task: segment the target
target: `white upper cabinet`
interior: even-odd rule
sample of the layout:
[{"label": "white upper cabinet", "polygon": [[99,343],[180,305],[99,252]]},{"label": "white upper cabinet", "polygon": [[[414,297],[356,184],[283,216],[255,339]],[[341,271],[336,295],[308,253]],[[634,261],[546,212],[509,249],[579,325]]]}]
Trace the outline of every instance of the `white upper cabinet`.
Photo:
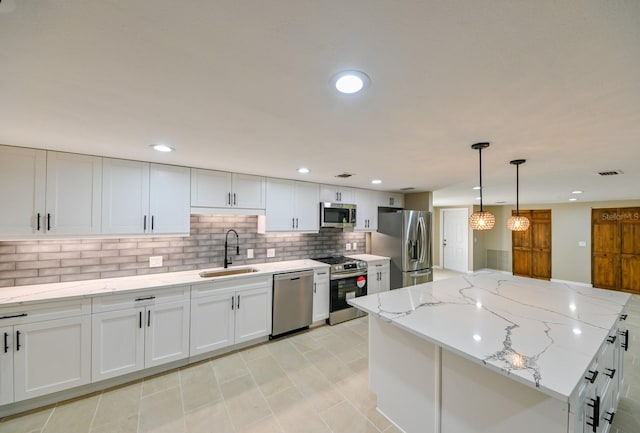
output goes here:
[{"label": "white upper cabinet", "polygon": [[378,197],[378,192],[370,190],[360,189],[355,189],[355,202],[357,206],[356,215],[356,225],[355,230],[364,231],[377,231],[377,225]]},{"label": "white upper cabinet", "polygon": [[404,208],[404,194],[398,193],[382,192],[378,192],[378,205],[382,207],[389,207]]},{"label": "white upper cabinet", "polygon": [[190,170],[186,167],[156,164],[150,164],[150,196],[149,213],[151,222],[150,233],[189,233],[190,223]]},{"label": "white upper cabinet", "polygon": [[4,146],[0,146],[0,201],[9,204],[7,211],[0,214],[0,234],[10,237],[18,237],[26,235],[76,235],[100,233],[101,225],[101,186],[102,158],[91,156]]},{"label": "white upper cabinet", "polygon": [[219,171],[198,169],[193,168],[191,172],[191,207],[229,208],[252,209],[265,209],[265,177]]},{"label": "white upper cabinet", "polygon": [[266,186],[267,197],[266,206],[266,231],[319,231],[319,192],[317,184],[280,179],[268,178]]},{"label": "white upper cabinet", "polygon": [[353,188],[344,187],[333,185],[320,185],[320,201],[325,202],[339,203],[352,204],[355,202],[355,196]]},{"label": "white upper cabinet", "polygon": [[103,158],[102,226],[104,233],[111,233],[134,234],[145,233],[151,222],[147,221],[149,208],[149,163],[127,160]]},{"label": "white upper cabinet", "polygon": [[[3,210],[0,214],[0,235],[29,235],[42,233],[42,218],[44,214],[45,202],[46,151],[0,145],[0,201],[3,205]],[[40,225],[38,225],[38,214],[40,214]]]},{"label": "white upper cabinet", "polygon": [[102,157],[55,152],[47,152],[46,210],[43,224],[45,233],[66,234],[98,234],[101,230]]},{"label": "white upper cabinet", "polygon": [[102,229],[104,233],[123,234],[189,233],[190,205],[190,181],[189,168],[125,160],[104,158],[103,165]]}]

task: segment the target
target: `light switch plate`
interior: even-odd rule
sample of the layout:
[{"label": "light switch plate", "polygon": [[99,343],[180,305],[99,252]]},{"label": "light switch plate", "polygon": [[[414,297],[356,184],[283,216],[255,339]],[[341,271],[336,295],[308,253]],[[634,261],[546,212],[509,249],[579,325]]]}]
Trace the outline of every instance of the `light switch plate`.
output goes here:
[{"label": "light switch plate", "polygon": [[247,249],[247,259],[251,259],[254,258],[254,253],[253,249]]},{"label": "light switch plate", "polygon": [[586,247],[586,243],[587,245],[586,241],[579,241],[578,244],[579,247]]},{"label": "light switch plate", "polygon": [[267,256],[268,258],[275,257],[275,248],[268,248],[267,251]]},{"label": "light switch plate", "polygon": [[149,267],[152,268],[158,267],[162,267],[163,263],[163,256],[150,256],[149,259]]}]

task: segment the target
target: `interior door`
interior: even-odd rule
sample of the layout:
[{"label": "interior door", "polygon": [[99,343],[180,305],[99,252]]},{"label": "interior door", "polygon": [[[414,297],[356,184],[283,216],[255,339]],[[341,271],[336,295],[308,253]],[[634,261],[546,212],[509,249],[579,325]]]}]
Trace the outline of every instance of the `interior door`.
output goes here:
[{"label": "interior door", "polygon": [[468,209],[443,209],[441,214],[442,228],[442,268],[462,272],[468,271],[468,226],[467,222],[468,216]]}]

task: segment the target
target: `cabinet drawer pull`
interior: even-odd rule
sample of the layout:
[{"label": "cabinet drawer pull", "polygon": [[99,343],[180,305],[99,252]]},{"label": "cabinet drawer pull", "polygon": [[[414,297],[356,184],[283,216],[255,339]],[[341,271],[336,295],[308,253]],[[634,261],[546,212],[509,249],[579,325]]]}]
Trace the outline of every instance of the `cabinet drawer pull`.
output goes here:
[{"label": "cabinet drawer pull", "polygon": [[624,336],[624,342],[621,342],[620,344],[622,348],[624,348],[625,351],[628,351],[629,343],[628,345],[629,337],[629,331],[628,329],[623,332],[621,330],[620,334]]},{"label": "cabinet drawer pull", "polygon": [[151,300],[155,299],[155,296],[147,296],[149,297],[144,297],[136,298],[135,301],[136,302],[140,301]]},{"label": "cabinet drawer pull", "polygon": [[592,427],[592,430],[594,433],[597,432],[597,428],[599,425],[600,402],[600,396],[596,396],[595,400],[592,397],[590,405],[589,403],[587,406],[593,408],[593,416],[587,416],[591,419],[591,423],[587,422],[587,425]]},{"label": "cabinet drawer pull", "polygon": [[41,229],[41,225],[40,221],[41,215],[39,212],[37,215],[37,231],[40,231]]},{"label": "cabinet drawer pull", "polygon": [[616,340],[617,336],[615,335],[611,336],[610,335],[607,339],[607,342],[610,343],[614,343]]},{"label": "cabinet drawer pull", "polygon": [[25,317],[29,314],[25,313],[20,313],[22,314],[9,315],[0,317],[0,320],[13,318],[24,317]]},{"label": "cabinet drawer pull", "polygon": [[591,375],[591,377],[589,377],[585,376],[585,379],[589,381],[589,382],[593,384],[595,381],[598,375],[598,371],[597,370],[593,371],[594,370],[589,370],[589,372]]},{"label": "cabinet drawer pull", "polygon": [[605,370],[604,374],[610,378],[612,379],[614,376],[616,372],[616,369],[613,369],[605,368]]},{"label": "cabinet drawer pull", "polygon": [[9,335],[6,331],[4,334],[4,353],[7,353],[9,348],[8,345],[8,337]]},{"label": "cabinet drawer pull", "polygon": [[620,315],[620,320],[624,321],[625,320],[626,320],[628,316],[627,314],[624,314]]},{"label": "cabinet drawer pull", "polygon": [[16,351],[19,351],[21,346],[20,343],[20,331],[16,331]]},{"label": "cabinet drawer pull", "polygon": [[142,313],[140,310],[139,315],[139,328],[142,329]]},{"label": "cabinet drawer pull", "polygon": [[605,421],[609,422],[609,424],[612,424],[615,414],[615,412],[614,411],[610,412],[606,412],[605,418],[604,416]]}]

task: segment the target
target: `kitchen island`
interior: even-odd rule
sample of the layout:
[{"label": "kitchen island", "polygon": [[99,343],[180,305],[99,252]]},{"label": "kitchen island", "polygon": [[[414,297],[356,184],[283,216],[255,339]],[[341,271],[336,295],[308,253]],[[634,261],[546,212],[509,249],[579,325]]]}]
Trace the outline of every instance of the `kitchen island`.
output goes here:
[{"label": "kitchen island", "polygon": [[548,433],[607,432],[615,413],[623,378],[623,351],[627,347],[628,335],[624,325],[625,309],[631,295],[588,287],[516,277],[498,272],[484,272],[428,283],[350,300],[351,305],[369,313],[369,366],[370,388],[377,396],[378,410],[406,433],[544,432]]}]

